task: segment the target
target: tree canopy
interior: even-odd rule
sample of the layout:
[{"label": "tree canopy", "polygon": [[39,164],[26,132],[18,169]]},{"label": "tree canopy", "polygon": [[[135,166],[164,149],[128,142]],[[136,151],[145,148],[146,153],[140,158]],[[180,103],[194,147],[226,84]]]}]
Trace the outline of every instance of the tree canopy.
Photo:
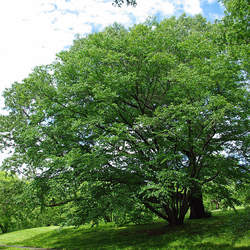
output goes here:
[{"label": "tree canopy", "polygon": [[136,0],[124,0],[126,1],[122,0],[113,0],[113,4],[116,6],[120,7],[124,4],[126,3],[128,7],[130,5],[135,7],[137,4]]},{"label": "tree canopy", "polygon": [[5,105],[10,114],[1,117],[1,131],[2,147],[14,149],[13,155],[5,161],[4,167],[31,177],[42,188],[41,195],[44,204],[50,205],[86,199],[86,187],[90,194],[99,190],[94,201],[100,204],[101,198],[114,193],[113,201],[123,197],[128,197],[128,203],[133,201],[174,225],[182,224],[193,197],[205,186],[211,185],[230,199],[229,185],[236,180],[247,178],[247,170],[241,162],[248,162],[247,153],[248,100],[247,81],[237,58],[232,55],[221,42],[222,33],[219,24],[209,24],[202,16],[190,17],[182,16],[177,19],[173,18],[166,19],[159,23],[152,22],[136,25],[128,30],[117,24],[107,28],[102,32],[89,35],[85,38],[77,39],[69,50],[60,52],[57,56],[57,60],[52,64],[35,68],[33,72],[20,83],[16,83],[9,89],[5,91]]}]

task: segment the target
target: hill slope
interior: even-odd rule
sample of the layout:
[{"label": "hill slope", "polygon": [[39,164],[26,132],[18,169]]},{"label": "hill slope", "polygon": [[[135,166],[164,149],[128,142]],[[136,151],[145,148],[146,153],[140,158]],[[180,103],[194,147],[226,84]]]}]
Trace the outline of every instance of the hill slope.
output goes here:
[{"label": "hill slope", "polygon": [[[250,249],[250,208],[246,209],[240,209],[236,214],[234,211],[216,212],[211,218],[198,220],[187,220],[184,226],[180,226],[172,228],[167,226],[162,222],[158,222],[153,224],[121,227],[116,227],[111,224],[102,225],[96,228],[92,228],[88,225],[76,229],[72,227],[63,228],[55,227],[46,227],[30,229],[0,235],[0,244],[37,247],[49,248],[72,249],[155,249],[211,249]],[[0,247],[0,249],[15,249],[13,248]]]}]

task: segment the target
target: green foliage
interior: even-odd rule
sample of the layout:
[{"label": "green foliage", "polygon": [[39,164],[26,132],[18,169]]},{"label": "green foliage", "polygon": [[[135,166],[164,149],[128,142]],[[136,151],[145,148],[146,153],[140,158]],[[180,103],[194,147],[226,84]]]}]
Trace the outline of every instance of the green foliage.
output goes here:
[{"label": "green foliage", "polygon": [[250,186],[249,182],[247,183],[242,184],[244,185],[240,184],[240,183],[235,186],[235,195],[234,193],[235,198],[239,200],[243,205],[248,206],[250,205]]},{"label": "green foliage", "polygon": [[232,43],[243,43],[248,44],[249,42],[249,14],[250,10],[249,1],[247,0],[222,0],[223,3],[226,9],[225,15],[226,13],[226,15],[223,19],[224,24],[226,28],[228,41]]},{"label": "green foliage", "polygon": [[221,40],[227,47],[228,52],[237,60],[239,64],[242,68],[243,73],[244,71],[245,78],[249,80],[249,52],[250,48],[249,41],[250,34],[249,29],[249,18],[250,6],[248,0],[221,0],[224,4],[226,9],[225,13],[225,17],[222,19],[221,26],[223,36]]},{"label": "green foliage", "polygon": [[140,203],[136,197],[131,196],[131,193],[126,186],[122,185],[111,185],[108,183],[98,182],[90,186],[90,183],[84,183],[82,184],[80,193],[85,195],[75,203],[68,205],[69,210],[65,213],[66,217],[66,224],[79,226],[88,223],[92,223],[93,226],[98,225],[100,221],[109,222],[113,222],[117,225],[123,225],[131,223],[139,224],[142,223],[152,222],[153,218],[152,214]]},{"label": "green foliage", "polygon": [[0,172],[0,228],[2,233],[6,233],[6,232],[17,229],[21,229],[24,224],[26,220],[25,216],[25,212],[26,208],[24,203],[21,198],[24,186],[24,182],[20,180],[15,176],[13,177],[9,176],[4,172]]},{"label": "green foliage", "polygon": [[129,30],[117,24],[101,32],[76,40],[70,50],[59,53],[56,62],[50,65],[38,67],[24,80],[5,91],[5,102],[9,115],[0,117],[3,121],[1,129],[2,147],[14,147],[14,153],[3,165],[6,169],[21,171],[33,181],[40,203],[43,207],[75,201],[78,218],[75,224],[100,218],[101,214],[111,213],[110,209],[113,204],[115,212],[131,216],[138,206],[145,208],[174,225],[182,224],[192,196],[197,186],[207,185],[217,183],[217,177],[221,182],[221,186],[226,189],[230,181],[240,179],[247,175],[239,162],[247,160],[247,151],[248,99],[247,82],[238,60],[221,42],[222,33],[219,24],[209,24],[202,16],[190,17],[164,19],[161,23],[148,23],[136,25]]},{"label": "green foliage", "polygon": [[30,186],[31,184],[24,180],[19,179],[15,176],[11,176],[4,172],[0,172],[0,228],[2,233],[28,228],[35,227],[51,225],[57,225],[61,224],[64,220],[64,212],[63,208],[45,208],[41,211],[39,207],[40,203],[39,204],[38,194],[36,194],[35,189]]}]

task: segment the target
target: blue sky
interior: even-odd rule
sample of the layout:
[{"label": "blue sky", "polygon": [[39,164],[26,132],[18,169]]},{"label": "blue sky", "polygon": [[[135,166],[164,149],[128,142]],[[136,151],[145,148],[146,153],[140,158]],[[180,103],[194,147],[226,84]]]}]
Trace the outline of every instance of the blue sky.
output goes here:
[{"label": "blue sky", "polygon": [[[150,16],[158,15],[159,18],[174,16],[178,16],[185,12],[188,15],[201,14],[211,21],[219,19],[223,16],[223,7],[215,0],[137,0],[138,4],[136,8],[123,6],[122,8],[117,8],[112,6],[112,0],[8,0],[0,2],[0,28],[1,32],[0,47],[0,66],[1,70],[0,79],[0,94],[15,81],[20,81],[26,77],[36,65],[48,64],[52,62],[55,58],[56,53],[70,46],[75,38],[76,34],[85,35],[95,31],[101,30],[105,27],[115,22],[120,23],[128,27],[136,23],[140,23],[144,21]],[[3,99],[1,95],[0,104],[0,113],[3,106]],[[0,162],[4,155],[0,156]]]}]

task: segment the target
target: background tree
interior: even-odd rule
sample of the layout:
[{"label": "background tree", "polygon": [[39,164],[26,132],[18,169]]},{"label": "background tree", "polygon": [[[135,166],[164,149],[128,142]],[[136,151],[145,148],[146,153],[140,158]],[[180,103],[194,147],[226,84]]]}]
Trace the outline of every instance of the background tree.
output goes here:
[{"label": "background tree", "polygon": [[66,208],[68,212],[68,208],[62,207],[46,207],[41,205],[41,196],[40,192],[41,190],[41,186],[35,186],[36,182],[31,183],[20,179],[5,172],[1,171],[0,174],[0,228],[2,233],[6,233],[12,231],[35,227],[45,226],[52,225],[62,225],[66,223]]},{"label": "background tree", "polygon": [[0,172],[0,228],[3,234],[11,230],[17,229],[22,227],[25,223],[25,207],[24,203],[21,198],[24,187],[24,183],[16,177],[8,177],[6,172]]},{"label": "background tree", "polygon": [[[45,185],[49,181],[65,185],[61,203],[84,198],[84,194],[78,187],[87,182],[93,192],[97,183],[104,183],[111,188],[113,193],[120,197],[127,196],[139,201],[141,205],[173,225],[183,224],[185,215],[195,197],[201,202],[200,194],[203,186],[215,183],[217,178],[223,180],[220,185],[227,189],[229,180],[248,174],[243,171],[240,162],[245,157],[248,117],[248,93],[245,87],[247,83],[238,63],[220,42],[220,25],[207,23],[201,16],[191,17],[182,16],[177,19],[173,18],[167,19],[158,24],[154,22],[135,26],[128,31],[118,24],[108,28],[103,32],[92,34],[85,38],[76,40],[70,50],[59,53],[56,63],[46,66],[38,67],[21,83],[16,83],[4,93],[9,115],[2,118],[1,136],[5,146],[14,148],[14,155],[4,162],[4,168],[21,170],[46,189],[55,192],[62,189],[60,185]],[[105,195],[105,189],[100,189],[99,202]]]}]

